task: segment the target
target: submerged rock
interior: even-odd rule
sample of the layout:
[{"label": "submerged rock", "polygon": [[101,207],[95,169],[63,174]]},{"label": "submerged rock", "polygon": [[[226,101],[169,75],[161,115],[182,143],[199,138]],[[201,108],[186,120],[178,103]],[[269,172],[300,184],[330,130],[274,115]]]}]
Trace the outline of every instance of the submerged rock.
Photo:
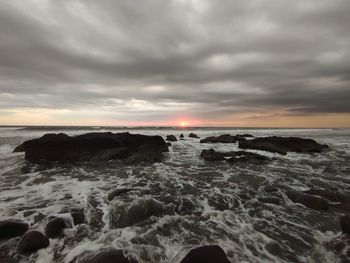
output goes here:
[{"label": "submerged rock", "polygon": [[45,229],[45,235],[50,238],[55,238],[61,236],[63,232],[63,229],[67,227],[64,219],[59,217],[57,217],[52,219],[46,224]]},{"label": "submerged rock", "polygon": [[10,220],[3,220],[5,221],[0,221],[0,240],[3,239],[8,239],[14,237],[21,236],[28,230],[29,226],[28,224],[20,221]]},{"label": "submerged rock", "polygon": [[281,154],[285,155],[287,152],[310,153],[317,153],[321,152],[329,146],[325,145],[322,145],[311,139],[306,139],[295,137],[283,137],[274,136],[270,137],[266,137],[256,138],[251,140],[239,141],[239,148],[246,149],[251,149],[267,151]]},{"label": "submerged rock", "polygon": [[124,256],[123,251],[118,249],[112,248],[106,248],[98,251],[86,252],[74,258],[70,263],[137,263],[137,261],[135,260],[130,260],[126,257]]},{"label": "submerged rock", "polygon": [[131,203],[127,202],[119,201],[114,201],[110,210],[110,214],[109,214],[111,226],[114,228],[121,228],[137,224],[142,222],[148,219],[152,216],[162,215],[166,211],[162,204],[158,202],[153,199],[147,199],[145,200],[138,200]]},{"label": "submerged rock", "polygon": [[350,217],[349,215],[345,215],[340,218],[340,223],[343,235],[344,234],[350,234]]},{"label": "submerged rock", "polygon": [[216,245],[211,245],[213,246],[204,246],[193,249],[184,257],[180,263],[230,263],[225,253],[221,247]]},{"label": "submerged rock", "polygon": [[33,253],[40,249],[45,248],[49,246],[49,242],[48,238],[38,231],[33,230],[25,233],[22,237],[17,247],[18,252],[21,254]]},{"label": "submerged rock", "polygon": [[166,137],[166,141],[174,142],[178,140],[177,139],[174,135],[167,135]]},{"label": "submerged rock", "polygon": [[108,191],[107,198],[110,201],[114,199],[116,197],[126,193],[135,190],[131,188],[118,188],[120,189],[115,189],[109,192]]},{"label": "submerged rock", "polygon": [[193,133],[190,133],[189,136],[191,138],[201,138],[199,136]]},{"label": "submerged rock", "polygon": [[211,136],[204,139],[200,140],[200,143],[235,143],[238,141],[244,141],[245,139],[245,138],[239,135],[233,136],[229,134],[222,134],[224,135],[216,136]]},{"label": "submerged rock", "polygon": [[310,208],[317,210],[328,210],[329,206],[329,204],[327,200],[321,197],[307,194],[291,190],[286,192],[289,199],[291,199],[294,203],[298,203],[302,204],[307,207]]},{"label": "submerged rock", "polygon": [[213,149],[209,149],[209,150],[204,149],[201,153],[200,157],[207,161],[215,161],[226,160],[230,163],[247,162],[261,163],[269,160],[271,159],[267,157],[262,155],[250,152],[242,151],[222,152],[218,152]]},{"label": "submerged rock", "polygon": [[126,133],[115,133],[107,132],[105,133],[89,133],[72,137],[62,133],[58,134],[46,134],[40,138],[27,141],[15,148],[14,152],[25,152],[25,158],[30,161],[35,163],[39,163],[47,161],[70,162],[91,161],[107,161],[116,159],[120,159],[129,162],[156,162],[161,160],[162,153],[168,151],[168,146],[161,136],[151,136]]},{"label": "submerged rock", "polygon": [[333,202],[348,203],[350,203],[350,196],[334,191],[325,190],[321,189],[309,189],[311,190],[304,191],[304,193],[309,194],[320,196],[329,200]]}]

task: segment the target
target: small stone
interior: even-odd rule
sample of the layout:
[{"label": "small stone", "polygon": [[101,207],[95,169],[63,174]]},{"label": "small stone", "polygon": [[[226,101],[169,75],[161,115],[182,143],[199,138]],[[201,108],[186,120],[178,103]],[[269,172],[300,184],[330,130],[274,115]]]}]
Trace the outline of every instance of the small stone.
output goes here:
[{"label": "small stone", "polygon": [[45,248],[49,246],[49,242],[48,238],[44,236],[41,232],[33,230],[25,233],[22,237],[18,245],[17,249],[20,254],[27,254],[35,252],[40,249]]}]

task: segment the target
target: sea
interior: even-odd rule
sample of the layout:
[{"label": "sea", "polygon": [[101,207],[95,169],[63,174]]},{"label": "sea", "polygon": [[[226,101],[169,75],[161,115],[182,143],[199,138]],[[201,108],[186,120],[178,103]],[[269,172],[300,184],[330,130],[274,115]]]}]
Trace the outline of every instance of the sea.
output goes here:
[{"label": "sea", "polygon": [[[50,239],[50,246],[33,254],[21,257],[21,262],[35,262],[42,263],[57,262],[68,263],[84,251],[92,251],[107,247],[123,249],[125,254],[133,256],[140,262],[165,262],[178,263],[193,248],[204,245],[219,245],[232,263],[284,262],[327,263],[341,262],[339,255],[329,248],[329,243],[341,236],[339,218],[346,212],[332,209],[326,211],[314,210],[293,202],[286,195],[286,189],[301,191],[315,188],[350,194],[350,129],[316,129],[228,128],[126,127],[4,127],[0,128],[0,220],[17,219],[30,223],[30,228],[43,231],[47,216],[60,214],[70,219],[66,212],[73,208],[83,210],[88,223],[65,229],[63,238]],[[14,148],[26,140],[40,137],[47,133],[65,133],[69,135],[106,131],[163,136],[184,134],[184,140],[172,142],[168,153],[164,153],[162,161],[154,164],[126,164],[116,160],[105,163],[81,163],[73,165],[37,165],[26,162],[23,153],[13,153]],[[260,151],[252,151],[272,158],[266,164],[214,162],[207,162],[200,158],[201,150],[213,148],[218,151],[238,151],[238,144],[203,144],[196,138],[189,138],[190,131],[201,138],[226,134],[250,134],[257,137],[270,136],[294,136],[313,139],[320,143],[329,145],[329,149],[322,153],[313,154],[291,153],[284,155]],[[15,245],[18,240],[0,243],[8,248],[10,255],[16,256]],[[117,189],[125,189],[111,201],[108,194]],[[270,198],[275,202],[261,202]]]}]

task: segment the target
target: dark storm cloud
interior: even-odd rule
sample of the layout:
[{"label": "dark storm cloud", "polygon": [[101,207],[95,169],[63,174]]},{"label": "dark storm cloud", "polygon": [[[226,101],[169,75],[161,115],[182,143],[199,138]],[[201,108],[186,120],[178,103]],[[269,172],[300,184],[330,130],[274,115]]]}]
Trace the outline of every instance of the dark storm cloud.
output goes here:
[{"label": "dark storm cloud", "polygon": [[338,113],[350,113],[350,35],[348,31],[350,4],[349,0],[250,1],[146,0],[141,2],[104,0],[98,1],[45,1],[41,0],[21,1],[2,1],[0,8],[0,109],[42,108],[55,109],[106,109],[111,112],[115,111],[124,112],[131,119],[164,119],[175,116],[177,112],[190,112],[194,117],[203,118],[229,115],[233,113],[275,108],[287,111],[291,114]]}]

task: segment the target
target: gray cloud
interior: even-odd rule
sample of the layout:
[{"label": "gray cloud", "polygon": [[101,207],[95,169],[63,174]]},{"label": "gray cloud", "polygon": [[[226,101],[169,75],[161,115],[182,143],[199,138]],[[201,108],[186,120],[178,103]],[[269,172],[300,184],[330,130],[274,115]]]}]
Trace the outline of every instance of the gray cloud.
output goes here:
[{"label": "gray cloud", "polygon": [[185,113],[201,119],[229,116],[238,113],[277,109],[296,115],[303,115],[319,113],[350,113],[350,35],[347,28],[350,23],[350,2],[346,0],[317,0],[279,1],[257,0],[246,1],[182,0],[146,0],[141,2],[108,0],[94,1],[73,0],[67,1],[12,0],[2,2],[0,6],[0,108],[2,112],[13,109],[33,109],[37,108],[75,110],[102,109],[106,118],[138,120],[165,120]]}]

